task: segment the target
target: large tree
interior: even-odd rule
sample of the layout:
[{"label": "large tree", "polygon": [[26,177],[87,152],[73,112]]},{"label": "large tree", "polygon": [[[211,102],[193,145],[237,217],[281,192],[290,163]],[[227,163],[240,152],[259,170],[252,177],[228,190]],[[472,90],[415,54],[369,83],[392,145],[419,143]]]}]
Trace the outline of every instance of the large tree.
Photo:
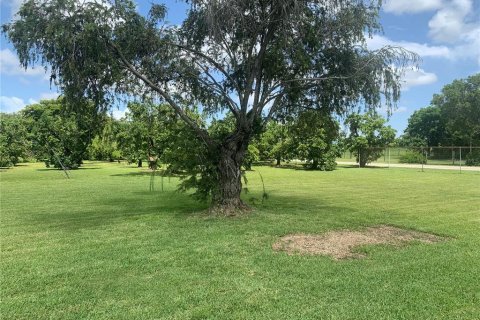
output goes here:
[{"label": "large tree", "polygon": [[404,142],[407,146],[439,146],[444,145],[447,141],[446,122],[442,114],[441,109],[437,106],[430,106],[428,107],[419,109],[412,114],[408,120],[408,125],[402,138]]},{"label": "large tree", "polygon": [[349,134],[346,140],[346,144],[350,151],[355,154],[360,167],[364,167],[368,164],[376,160],[381,157],[386,147],[393,143],[395,139],[396,131],[390,126],[386,126],[386,120],[377,113],[371,111],[363,114],[350,114],[344,122],[348,126]]},{"label": "large tree", "polygon": [[456,80],[442,88],[442,93],[433,95],[432,105],[439,108],[443,119],[444,119],[450,142],[453,145],[459,145],[480,146],[480,72],[465,79]]},{"label": "large tree", "polygon": [[326,171],[334,170],[336,166],[336,159],[338,151],[333,141],[339,138],[339,123],[328,114],[324,114],[315,110],[308,110],[301,113],[291,126],[289,131],[291,139],[290,143],[292,156],[297,159],[305,160],[307,168],[314,170],[320,169]]},{"label": "large tree", "polygon": [[28,139],[28,133],[25,121],[21,115],[22,114],[16,113],[12,114],[0,113],[0,167],[6,167],[13,166],[23,159],[29,156],[30,148],[30,143]]},{"label": "large tree", "polygon": [[450,84],[444,86],[440,94],[435,94],[432,99],[431,106],[426,107],[418,110],[413,113],[408,120],[408,125],[402,138],[403,142],[406,146],[429,146],[433,147],[440,146],[480,146],[480,74],[476,74],[464,79],[455,80]]},{"label": "large tree", "polygon": [[46,165],[60,168],[77,169],[82,163],[83,159],[87,158],[87,149],[91,141],[101,128],[101,124],[104,116],[102,113],[97,113],[95,107],[91,102],[81,101],[71,104],[64,98],[60,98],[53,100],[42,100],[38,103],[27,106],[21,112],[26,122],[30,137],[33,153],[37,159],[45,161]]},{"label": "large tree", "polygon": [[[211,195],[214,209],[227,213],[246,207],[241,200],[241,166],[250,141],[266,122],[279,113],[294,113],[300,108],[318,109],[330,113],[345,113],[360,101],[368,108],[374,108],[384,101],[390,107],[400,96],[400,71],[417,56],[400,48],[386,47],[372,52],[366,48],[365,37],[381,30],[378,20],[381,0],[191,0],[185,21],[179,27],[164,24],[165,6],[153,4],[147,18],[139,14],[134,3],[128,0],[102,1],[49,0],[45,1],[27,0],[21,7],[15,20],[2,27],[16,49],[21,63],[25,66],[37,62],[50,67],[52,80],[59,86],[67,97],[90,97],[100,106],[107,106],[113,96],[119,94],[158,98],[166,102],[194,132],[201,143],[205,145],[207,166],[214,168],[215,172],[207,192]],[[230,134],[219,139],[211,136],[205,128],[190,116],[187,109],[194,105],[200,107],[207,115],[230,114],[235,118],[235,127]]]}]

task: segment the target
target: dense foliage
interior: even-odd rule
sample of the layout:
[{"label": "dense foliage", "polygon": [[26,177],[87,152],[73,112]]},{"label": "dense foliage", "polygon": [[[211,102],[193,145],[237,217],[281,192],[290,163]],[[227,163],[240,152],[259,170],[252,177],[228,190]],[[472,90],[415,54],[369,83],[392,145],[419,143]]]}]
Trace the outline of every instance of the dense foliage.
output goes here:
[{"label": "dense foliage", "polygon": [[412,150],[408,150],[407,152],[399,157],[399,161],[400,163],[421,164],[426,164],[427,162],[427,158],[424,151],[422,150],[418,151]]},{"label": "dense foliage", "polygon": [[435,94],[432,100],[431,106],[415,111],[408,121],[408,125],[403,136],[403,143],[408,146],[480,146],[480,74],[475,74],[466,79],[456,80],[445,86],[440,94]]},{"label": "dense foliage", "polygon": [[28,139],[28,134],[24,120],[20,114],[12,114],[0,113],[0,167],[7,167],[15,165],[29,155],[30,147],[30,143]]},{"label": "dense foliage", "polygon": [[333,142],[338,138],[339,132],[339,126],[338,122],[331,118],[329,114],[325,114],[314,110],[308,110],[301,113],[298,117],[292,124],[290,130],[290,139],[292,158],[306,161],[307,168],[315,170],[318,169],[328,171],[335,169],[336,165],[336,158],[338,155],[338,150]]},{"label": "dense foliage", "polygon": [[119,124],[114,118],[106,116],[103,125],[102,123],[103,130],[93,138],[88,148],[89,158],[93,160],[106,160],[111,162],[122,158],[122,154],[118,147],[117,136],[119,129]]},{"label": "dense foliage", "polygon": [[479,149],[475,149],[468,153],[465,159],[465,164],[468,166],[480,166],[480,151]]},{"label": "dense foliage", "polygon": [[87,149],[91,141],[101,126],[103,114],[98,113],[93,103],[86,101],[73,104],[69,103],[63,98],[55,100],[43,100],[36,104],[30,105],[22,110],[22,114],[25,119],[32,145],[32,151],[35,157],[39,160],[45,161],[47,166],[53,166],[57,168],[74,169],[78,168],[81,164],[83,160],[87,158]]},{"label": "dense foliage", "polygon": [[364,114],[353,114],[347,117],[345,122],[349,130],[349,134],[346,140],[346,144],[351,152],[355,154],[360,167],[365,167],[366,164],[374,161],[381,157],[384,151],[385,147],[394,142],[396,131],[389,126],[385,126],[386,120],[379,115],[373,112],[368,112]]}]

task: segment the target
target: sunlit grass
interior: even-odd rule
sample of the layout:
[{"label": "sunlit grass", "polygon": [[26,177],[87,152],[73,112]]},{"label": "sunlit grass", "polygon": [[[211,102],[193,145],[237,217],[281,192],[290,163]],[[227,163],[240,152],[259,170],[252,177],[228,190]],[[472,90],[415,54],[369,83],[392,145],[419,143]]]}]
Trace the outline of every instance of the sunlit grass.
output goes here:
[{"label": "sunlit grass", "polygon": [[[148,171],[117,163],[87,163],[84,169],[71,172],[72,180],[65,179],[61,171],[44,169],[40,163],[1,171],[1,319],[478,319],[480,309],[480,173],[432,170],[340,168],[332,172],[324,172],[258,167],[248,173],[248,191],[244,200],[255,203],[256,210],[248,216],[233,218],[214,218],[200,214],[208,205],[196,202],[188,195],[175,192],[177,179],[164,178],[164,192],[160,191],[160,176],[155,179],[156,191],[149,192],[150,177]],[[387,246],[373,246],[362,249],[369,254],[366,259],[337,261],[321,256],[293,256],[272,251],[270,246],[281,236],[291,233],[317,233],[346,228],[354,229],[378,224],[389,224],[447,236],[451,240],[434,244],[413,244],[399,249]],[[269,198],[261,205],[262,185],[257,171],[261,172]]]}]

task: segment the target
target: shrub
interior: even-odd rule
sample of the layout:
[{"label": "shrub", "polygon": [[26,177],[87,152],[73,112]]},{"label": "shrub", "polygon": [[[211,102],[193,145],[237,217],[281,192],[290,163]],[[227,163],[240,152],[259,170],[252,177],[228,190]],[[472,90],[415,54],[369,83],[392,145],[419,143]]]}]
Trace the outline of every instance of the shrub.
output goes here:
[{"label": "shrub", "polygon": [[467,154],[465,164],[468,166],[480,166],[480,150],[476,150]]},{"label": "shrub", "polygon": [[425,164],[427,163],[427,159],[425,155],[417,151],[407,151],[405,154],[400,156],[399,161],[401,163],[408,163],[421,164]]}]

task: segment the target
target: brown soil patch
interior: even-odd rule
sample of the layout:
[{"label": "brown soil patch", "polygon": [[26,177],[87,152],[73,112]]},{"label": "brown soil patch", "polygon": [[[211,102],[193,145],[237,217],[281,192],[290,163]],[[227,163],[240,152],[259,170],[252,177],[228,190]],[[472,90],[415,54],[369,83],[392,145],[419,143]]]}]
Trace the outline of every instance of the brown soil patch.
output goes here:
[{"label": "brown soil patch", "polygon": [[410,242],[435,243],[443,240],[446,238],[431,234],[389,226],[381,226],[371,227],[357,231],[344,230],[328,232],[322,235],[293,234],[284,236],[271,246],[276,251],[285,251],[289,254],[329,255],[335,259],[356,258],[362,258],[366,255],[354,252],[354,249],[360,246],[366,245],[385,244],[397,246]]}]

